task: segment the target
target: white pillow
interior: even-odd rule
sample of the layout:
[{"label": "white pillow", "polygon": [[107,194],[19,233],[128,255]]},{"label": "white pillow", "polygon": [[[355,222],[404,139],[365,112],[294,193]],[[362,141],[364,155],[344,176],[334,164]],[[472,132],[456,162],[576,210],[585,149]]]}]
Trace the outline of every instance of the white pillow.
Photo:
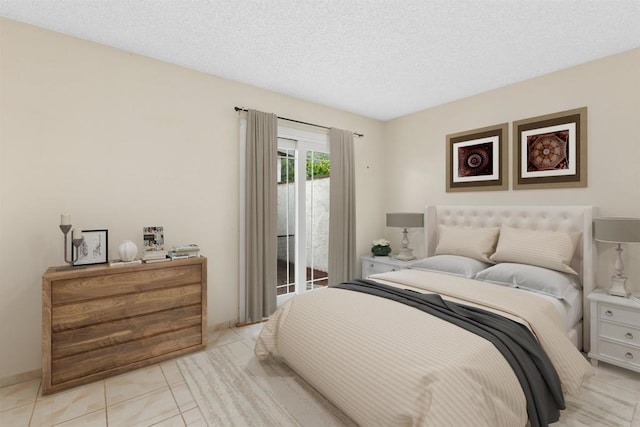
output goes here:
[{"label": "white pillow", "polygon": [[568,274],[535,266],[522,264],[510,263],[502,263],[490,267],[476,274],[474,279],[490,282],[496,284],[518,288],[550,296],[570,302],[574,300],[580,286],[575,276]]},{"label": "white pillow", "polygon": [[570,266],[581,232],[562,232],[527,230],[501,226],[500,235],[495,253],[489,258],[495,262],[508,262],[528,264],[573,274],[578,274]]},{"label": "white pillow", "polygon": [[491,265],[471,258],[454,255],[439,255],[420,260],[413,263],[408,267],[411,269],[415,269],[440,272],[442,273],[471,278],[477,273]]},{"label": "white pillow", "polygon": [[498,227],[484,228],[473,228],[451,227],[439,225],[439,233],[438,244],[435,251],[435,255],[454,255],[463,256],[476,259],[484,262],[493,263],[488,257],[494,252],[500,229]]}]

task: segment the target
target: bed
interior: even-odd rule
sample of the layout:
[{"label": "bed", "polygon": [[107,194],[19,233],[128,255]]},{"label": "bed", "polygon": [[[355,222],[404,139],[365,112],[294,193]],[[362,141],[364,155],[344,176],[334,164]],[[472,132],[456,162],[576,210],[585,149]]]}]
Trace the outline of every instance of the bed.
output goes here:
[{"label": "bed", "polygon": [[582,234],[570,265],[577,273],[582,289],[582,306],[575,306],[577,322],[567,332],[577,348],[588,352],[590,345],[589,303],[586,296],[594,290],[594,259],[592,225],[597,209],[591,206],[426,206],[425,211],[425,223],[424,244],[426,257],[433,256],[437,245],[439,226],[498,227],[503,225],[530,230],[576,232]]},{"label": "bed", "polygon": [[[516,369],[491,341],[435,316],[386,298],[334,287],[330,287],[298,296],[279,308],[265,325],[257,341],[255,350],[257,358],[280,357],[296,372],[360,425],[489,426],[523,426],[533,419],[530,401]],[[487,265],[472,274],[437,269],[427,263],[401,271],[379,274],[369,277],[379,286],[413,295],[440,294],[447,304],[456,303],[470,309],[479,308],[507,319],[533,336],[554,368],[563,393],[576,394],[582,381],[593,374],[592,368],[577,349],[588,346],[588,310],[584,310],[584,298],[593,288],[591,225],[594,209],[590,207],[531,207],[431,206],[425,208],[425,252],[429,260],[441,265],[441,257],[472,258]],[[538,236],[553,242],[539,256],[553,268],[534,266],[578,282],[561,288],[561,297],[552,297],[560,286],[542,276],[542,294],[531,287],[535,274],[524,273],[524,285],[512,286],[495,279],[505,271],[522,274],[521,260],[534,260]],[[574,246],[569,260],[556,255],[555,242],[568,240]],[[531,425],[546,425],[548,420],[536,420]],[[496,235],[491,252],[485,248]],[[481,281],[473,278],[488,271]],[[517,245],[527,242],[524,252]]]}]

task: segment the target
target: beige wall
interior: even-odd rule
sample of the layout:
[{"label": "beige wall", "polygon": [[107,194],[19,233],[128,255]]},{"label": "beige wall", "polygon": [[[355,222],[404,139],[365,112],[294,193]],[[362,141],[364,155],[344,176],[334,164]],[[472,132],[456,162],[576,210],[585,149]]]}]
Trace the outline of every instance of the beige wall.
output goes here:
[{"label": "beige wall", "polygon": [[232,109],[236,105],[250,107],[284,116],[361,132],[366,136],[355,140],[357,190],[358,252],[368,252],[370,238],[383,228],[383,220],[368,212],[383,212],[379,193],[365,191],[370,185],[382,186],[382,122],[269,92],[130,53],[0,18],[1,43],[0,74],[0,252],[0,379],[40,368],[41,276],[48,266],[63,264],[63,236],[58,227],[60,213],[71,213],[73,224],[85,229],[108,228],[111,258],[116,257],[119,243],[129,238],[141,245],[143,225],[164,225],[167,245],[196,242],[208,258],[209,326],[238,320],[238,226],[239,185],[238,114]]},{"label": "beige wall", "polygon": [[[63,264],[62,235],[58,227],[60,213],[70,213],[74,224],[86,228],[109,228],[110,256],[115,257],[118,244],[127,238],[141,243],[143,225],[164,225],[167,245],[195,242],[209,258],[209,326],[236,320],[238,316],[238,115],[232,110],[235,105],[250,107],[284,116],[364,132],[365,138],[356,140],[358,254],[368,253],[370,241],[385,235],[398,247],[401,231],[384,228],[384,213],[395,211],[421,211],[425,204],[577,204],[598,206],[602,215],[640,215],[640,140],[636,129],[640,116],[640,48],[384,123],[244,85],[155,60],[0,18],[0,347],[0,379],[40,368],[41,276],[48,266]],[[445,194],[444,144],[446,134],[583,106],[589,107],[589,187],[585,189],[459,193]],[[639,250],[625,250],[626,269],[636,288],[640,289]],[[604,283],[611,274],[612,248],[604,246],[597,278]],[[421,231],[412,229],[411,242],[421,252]]]},{"label": "beige wall", "polygon": [[[393,175],[385,181],[386,197],[383,206],[390,211],[420,211],[425,204],[474,205],[590,205],[598,207],[601,216],[640,216],[640,63],[640,48],[598,60],[423,111],[385,123],[384,136],[386,151],[384,156]],[[510,122],[509,137],[511,142],[511,122],[530,117],[576,108],[588,106],[588,187],[579,189],[532,190],[450,193],[445,193],[445,139],[447,134],[503,123]],[[614,252],[612,244],[598,244],[597,282],[607,287],[613,271]],[[627,245],[624,254],[625,272],[634,288],[640,291],[640,245]],[[414,230],[410,238],[413,247],[422,250],[420,230]],[[387,229],[386,233],[396,248],[399,244],[400,234],[397,229]],[[509,180],[511,181],[511,160],[509,161]]]}]

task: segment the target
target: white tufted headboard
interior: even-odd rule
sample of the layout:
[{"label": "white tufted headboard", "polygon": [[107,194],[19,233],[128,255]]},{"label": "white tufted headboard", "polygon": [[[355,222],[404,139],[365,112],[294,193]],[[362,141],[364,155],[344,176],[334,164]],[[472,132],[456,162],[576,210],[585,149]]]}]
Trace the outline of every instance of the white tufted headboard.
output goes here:
[{"label": "white tufted headboard", "polygon": [[586,352],[589,348],[589,311],[587,297],[594,288],[594,260],[592,230],[592,221],[597,209],[590,206],[425,206],[425,249],[427,256],[433,256],[438,240],[438,225],[466,227],[497,227],[505,225],[515,228],[546,231],[564,231],[581,232],[582,236],[571,264],[572,268],[579,273],[583,288],[583,346]]}]

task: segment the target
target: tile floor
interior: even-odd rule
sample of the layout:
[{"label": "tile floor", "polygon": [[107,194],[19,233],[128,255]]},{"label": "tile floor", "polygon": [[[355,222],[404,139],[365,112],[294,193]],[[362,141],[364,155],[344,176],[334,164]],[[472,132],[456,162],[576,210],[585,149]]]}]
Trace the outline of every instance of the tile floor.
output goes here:
[{"label": "tile floor", "polygon": [[[146,427],[151,426],[205,426],[201,413],[191,394],[175,361],[171,360],[47,396],[41,396],[39,379],[0,388],[0,427],[45,426],[83,427],[130,426]],[[220,346],[247,339],[252,346],[263,325],[259,324],[241,328],[233,328],[211,333],[208,338],[208,347]]]},{"label": "tile floor", "polygon": [[[171,360],[117,376],[47,396],[40,395],[40,379],[33,380],[0,388],[0,427],[41,426],[80,426],[84,427],[103,426],[202,426],[206,425],[175,361]],[[608,426],[640,427],[640,375],[620,368],[601,363],[597,369],[597,375],[588,381],[583,388],[586,394],[593,394],[599,402],[610,398],[612,403],[628,402],[625,407],[631,412],[624,417],[633,421],[620,424],[619,420],[599,418],[597,425]],[[225,346],[243,341],[252,348],[263,324],[212,332],[208,338],[209,347]],[[586,420],[562,416],[559,426],[588,426],[593,424]],[[573,407],[582,406],[579,401]]]}]

